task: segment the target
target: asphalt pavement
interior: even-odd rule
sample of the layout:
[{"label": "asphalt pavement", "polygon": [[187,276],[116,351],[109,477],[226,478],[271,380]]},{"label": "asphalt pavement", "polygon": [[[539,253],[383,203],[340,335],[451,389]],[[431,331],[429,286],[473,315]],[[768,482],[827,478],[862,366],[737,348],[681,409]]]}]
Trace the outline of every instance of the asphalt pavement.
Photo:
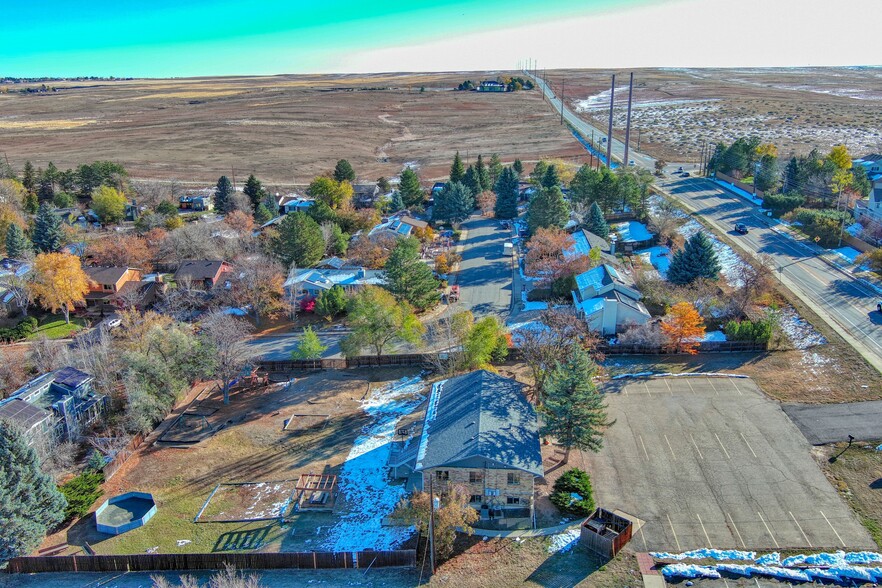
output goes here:
[{"label": "asphalt pavement", "polygon": [[856,441],[882,441],[882,400],[838,404],[785,404],[781,407],[802,432],[811,444],[816,445],[848,441],[850,434]]},{"label": "asphalt pavement", "polygon": [[469,310],[477,317],[492,315],[499,316],[503,321],[510,311],[512,299],[513,257],[504,255],[503,244],[511,239],[511,231],[501,228],[499,221],[478,216],[473,216],[461,225],[467,232],[466,238],[461,241],[462,257],[455,282],[460,286],[460,301],[452,306],[452,311]]}]

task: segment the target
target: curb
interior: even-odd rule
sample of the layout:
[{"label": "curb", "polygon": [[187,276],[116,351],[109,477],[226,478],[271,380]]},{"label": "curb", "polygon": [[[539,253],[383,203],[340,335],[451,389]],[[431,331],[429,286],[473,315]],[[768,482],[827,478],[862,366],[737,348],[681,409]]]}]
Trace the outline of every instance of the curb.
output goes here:
[{"label": "curb", "polygon": [[[555,526],[536,529],[495,530],[474,528],[472,534],[478,536],[486,537],[509,538],[530,538],[543,537],[557,534],[580,527],[583,522],[579,521],[562,524]],[[457,531],[462,532],[461,528],[457,528]]]}]

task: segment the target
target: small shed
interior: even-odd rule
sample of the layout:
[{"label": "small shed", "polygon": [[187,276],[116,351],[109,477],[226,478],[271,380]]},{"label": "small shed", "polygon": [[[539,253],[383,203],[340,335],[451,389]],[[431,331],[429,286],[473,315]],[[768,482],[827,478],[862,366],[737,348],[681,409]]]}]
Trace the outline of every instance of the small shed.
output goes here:
[{"label": "small shed", "polygon": [[591,516],[582,524],[580,532],[580,541],[587,545],[589,549],[603,556],[613,558],[628,542],[632,536],[632,521],[626,518],[601,508],[597,508]]}]

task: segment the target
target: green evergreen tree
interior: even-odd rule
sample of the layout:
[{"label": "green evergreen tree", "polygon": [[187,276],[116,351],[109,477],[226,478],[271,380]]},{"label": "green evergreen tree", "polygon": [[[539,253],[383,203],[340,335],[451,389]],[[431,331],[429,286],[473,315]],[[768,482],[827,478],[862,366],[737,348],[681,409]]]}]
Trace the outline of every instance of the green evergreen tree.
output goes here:
[{"label": "green evergreen tree", "polygon": [[483,191],[480,182],[479,174],[474,166],[469,166],[467,169],[462,183],[466,186],[473,195],[479,194]]},{"label": "green evergreen tree", "polygon": [[489,182],[488,189],[495,185],[504,167],[497,153],[493,153],[490,160],[488,167]]},{"label": "green evergreen tree", "polygon": [[500,174],[494,188],[497,198],[495,206],[495,217],[499,219],[515,219],[518,215],[517,207],[519,194],[518,187],[518,179],[515,170],[511,167],[505,167]]},{"label": "green evergreen tree", "polygon": [[533,234],[538,228],[547,227],[554,227],[563,228],[569,220],[569,207],[560,188],[555,186],[551,188],[544,188],[530,200],[527,216],[528,229]]},{"label": "green evergreen tree", "polygon": [[41,169],[37,169],[37,175],[38,179],[37,194],[39,200],[53,200],[55,195],[54,182],[51,175]]},{"label": "green evergreen tree", "polygon": [[479,153],[475,167],[477,179],[480,186],[480,190],[473,193],[478,194],[483,191],[492,189],[492,185],[490,173],[483,161],[483,157]]},{"label": "green evergreen tree", "polygon": [[51,477],[41,472],[38,458],[34,449],[29,446],[19,431],[3,422],[0,426],[0,564],[14,557],[27,556],[40,544],[47,532],[63,520],[66,504],[64,496],[60,493]]},{"label": "green evergreen tree", "polygon": [[558,173],[556,165],[549,165],[546,170],[542,177],[541,185],[545,188],[559,187],[561,183],[560,177]]},{"label": "green evergreen tree", "polygon": [[577,171],[569,185],[570,197],[573,202],[588,205],[596,200],[593,196],[593,188],[596,181],[596,172],[587,164],[580,167]]},{"label": "green evergreen tree", "polygon": [[325,243],[320,226],[311,218],[301,211],[286,216],[279,225],[279,232],[276,242],[276,251],[278,256],[287,265],[294,263],[299,268],[306,268],[314,266],[323,256],[325,249]]},{"label": "green evergreen tree", "polygon": [[590,207],[587,219],[585,221],[585,227],[588,231],[605,239],[608,238],[610,230],[602,212],[597,202],[593,202]]},{"label": "green evergreen tree", "polygon": [[536,164],[531,172],[529,181],[537,188],[542,187],[543,180],[548,168],[548,164],[545,160],[540,160]]},{"label": "green evergreen tree", "polygon": [[262,225],[266,223],[275,218],[273,214],[267,207],[265,203],[261,202],[258,206],[254,213],[254,217],[255,221],[258,225]]},{"label": "green evergreen tree", "polygon": [[23,207],[26,212],[30,214],[36,214],[39,208],[40,204],[36,194],[32,192],[26,192],[24,200]]},{"label": "green evergreen tree", "polygon": [[37,179],[34,167],[30,161],[26,161],[23,171],[22,184],[27,191],[35,193],[37,185]]},{"label": "green evergreen tree", "polygon": [[248,178],[243,189],[244,194],[249,197],[252,207],[252,211],[255,211],[264,198],[265,192],[260,181],[252,174]]},{"label": "green evergreen tree", "polygon": [[345,256],[348,250],[350,235],[344,232],[338,224],[334,223],[331,227],[331,229],[327,239],[326,247],[329,253],[338,256]]},{"label": "green evergreen tree", "polygon": [[524,170],[523,164],[520,159],[515,159],[512,165],[513,170],[517,173],[518,177],[520,177]]},{"label": "green evergreen tree", "polygon": [[229,212],[233,205],[232,201],[233,187],[229,179],[225,175],[220,177],[216,185],[216,189],[214,195],[214,206],[215,210],[222,213]]},{"label": "green evergreen tree", "polygon": [[330,289],[320,292],[316,299],[315,313],[325,318],[330,321],[346,310],[347,298],[345,291],[341,285],[333,285]]},{"label": "green evergreen tree", "polygon": [[675,253],[671,261],[667,274],[667,279],[674,284],[683,285],[691,283],[700,278],[717,279],[721,266],[713,249],[711,241],[706,237],[703,231],[699,231],[688,240],[683,248]]},{"label": "green evergreen tree", "polygon": [[399,240],[386,263],[384,275],[384,286],[399,300],[406,301],[418,310],[424,310],[433,306],[440,300],[439,283],[434,277],[431,268],[420,258],[420,242],[413,237]]},{"label": "green evergreen tree", "polygon": [[615,422],[608,421],[604,399],[598,392],[594,383],[597,367],[583,348],[574,345],[565,364],[558,364],[551,373],[545,386],[544,402],[542,406],[544,421],[540,435],[553,437],[565,450],[563,464],[567,463],[570,451],[574,449],[597,452],[602,448],[603,432]]},{"label": "green evergreen tree", "polygon": [[334,179],[338,182],[347,181],[351,183],[355,182],[356,178],[356,174],[350,163],[345,159],[341,159],[336,164],[333,174]]},{"label": "green evergreen tree", "polygon": [[[386,194],[391,191],[391,185],[389,181],[384,175],[377,179],[377,184],[379,188],[381,193]],[[411,168],[406,168],[409,169]]]},{"label": "green evergreen tree", "polygon": [[43,203],[38,210],[33,231],[32,241],[36,250],[43,253],[56,252],[60,250],[63,244],[63,237],[62,220],[59,216],[48,203]]},{"label": "green evergreen tree", "polygon": [[459,223],[468,218],[472,211],[474,206],[473,196],[470,190],[462,183],[457,182],[447,184],[444,189],[436,195],[433,210],[433,219],[437,221]]},{"label": "green evergreen tree", "polygon": [[32,246],[23,229],[17,223],[11,223],[6,236],[5,244],[7,256],[13,259],[20,259],[23,255],[31,250]]},{"label": "green evergreen tree", "polygon": [[403,210],[405,207],[402,196],[400,191],[397,190],[393,192],[390,202],[389,207],[390,212],[397,212]]},{"label": "green evergreen tree", "polygon": [[463,164],[458,151],[457,151],[450,170],[449,179],[449,183],[463,182],[465,175],[465,168]]},{"label": "green evergreen tree", "polygon": [[292,359],[297,360],[316,360],[321,358],[322,354],[326,351],[328,347],[322,344],[318,336],[310,325],[303,329],[301,338],[296,349],[291,352]]},{"label": "green evergreen tree", "polygon": [[422,206],[425,198],[425,193],[420,183],[420,179],[416,172],[409,168],[405,168],[402,172],[400,177],[399,190],[403,204],[402,208],[414,208]]}]

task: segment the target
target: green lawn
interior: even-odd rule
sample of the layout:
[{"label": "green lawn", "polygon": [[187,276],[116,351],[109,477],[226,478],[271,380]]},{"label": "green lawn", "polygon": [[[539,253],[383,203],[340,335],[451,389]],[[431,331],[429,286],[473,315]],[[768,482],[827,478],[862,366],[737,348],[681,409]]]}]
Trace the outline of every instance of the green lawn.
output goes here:
[{"label": "green lawn", "polygon": [[44,336],[50,339],[56,339],[69,338],[78,331],[86,327],[87,323],[84,319],[77,317],[71,317],[71,321],[69,324],[65,322],[63,315],[58,314],[54,315],[48,315],[40,319],[39,325],[36,331],[27,337],[28,340],[33,340]]}]

